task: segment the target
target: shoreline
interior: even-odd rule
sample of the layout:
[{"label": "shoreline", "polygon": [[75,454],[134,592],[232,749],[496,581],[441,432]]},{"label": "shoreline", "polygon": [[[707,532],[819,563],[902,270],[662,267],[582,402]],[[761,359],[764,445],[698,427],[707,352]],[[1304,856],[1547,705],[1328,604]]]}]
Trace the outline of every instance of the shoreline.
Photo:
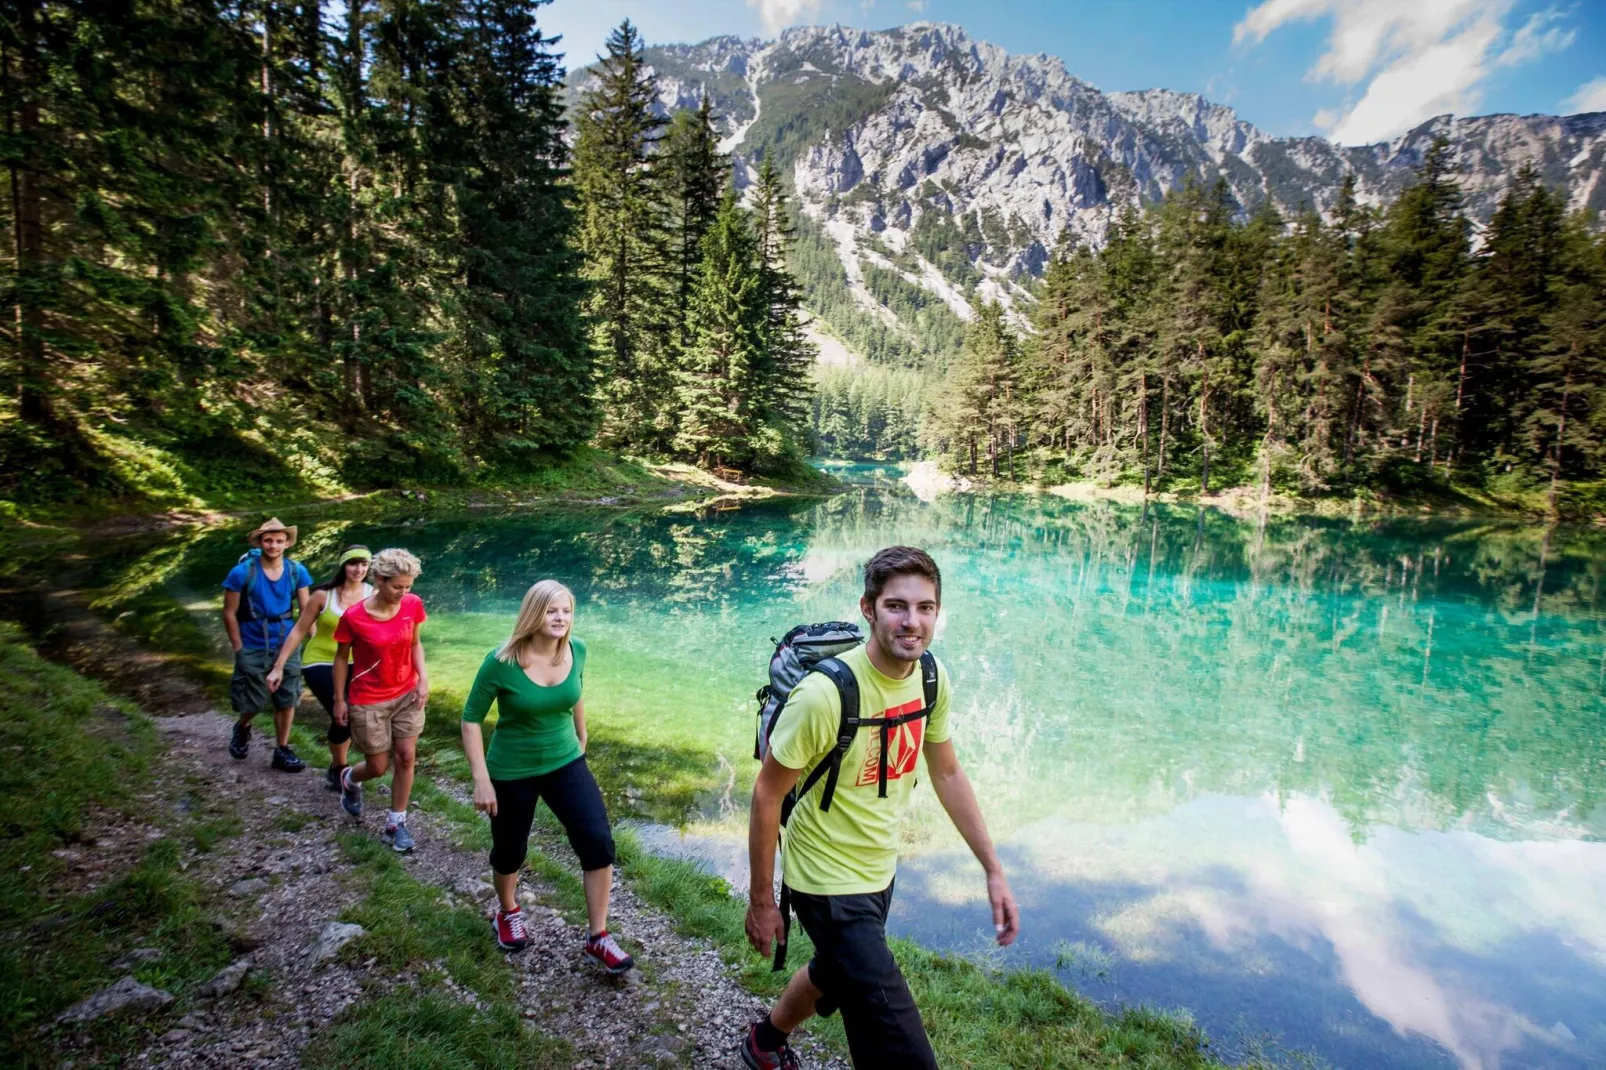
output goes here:
[{"label": "shoreline", "polygon": [[[1040,968],[1002,970],[903,940],[893,941],[945,1064],[961,1067],[1127,1065],[1117,1053],[1143,1050],[1156,1070],[1212,1070],[1224,1066],[1216,1049],[1187,1017],[1132,1006],[1106,1010]],[[227,728],[217,697],[224,680],[207,660],[157,651],[151,637],[105,619],[116,610],[92,605],[93,592],[32,583],[6,592],[11,612],[27,619],[23,639],[87,686],[131,697],[157,724],[201,717]],[[742,930],[746,902],[700,864],[646,851],[628,826],[620,827],[620,895],[639,901],[665,920],[646,947],[665,954],[691,940],[716,973],[698,975],[697,998],[714,999],[720,985],[737,983],[749,999],[773,998],[784,979],[747,948]],[[419,805],[441,851],[478,847],[484,823],[462,800],[462,770],[450,720],[437,711],[420,752]],[[527,878],[535,898],[565,915],[575,914],[579,886],[556,829],[537,824]],[[471,874],[409,886],[408,896],[445,900],[457,910],[473,909],[481,890]],[[814,1066],[843,1066],[840,1026],[835,1018],[813,1025]],[[390,862],[389,853],[370,849],[367,835],[345,833],[323,849],[343,852],[351,861]],[[331,1025],[337,1029],[383,1014],[386,997],[348,999]],[[343,921],[383,916],[374,903],[389,878],[360,871],[353,880],[375,879],[367,899],[338,913]],[[564,1018],[554,1024],[539,1006],[526,1020],[558,1041],[575,1041]],[[292,741],[315,756],[320,745],[314,718],[298,719]],[[465,949],[478,960],[475,976],[500,968],[502,956],[479,952],[472,942]],[[261,798],[247,823],[274,819],[271,799]],[[234,1016],[233,1031],[260,1028],[248,1009]],[[810,948],[798,933],[792,961],[806,961]],[[129,820],[160,829],[159,816],[130,813]],[[231,859],[240,849],[224,845],[217,850],[234,870],[245,864]],[[375,941],[406,940],[406,934],[391,936],[370,923]],[[406,971],[434,969],[429,963],[403,962]],[[195,1005],[180,986],[180,1012]],[[312,786],[309,798],[325,801],[319,783]],[[224,771],[238,768],[220,758],[215,764]],[[316,1065],[322,1046],[307,1048]],[[159,1033],[162,1047],[176,1042]],[[286,987],[283,997],[302,1002]],[[672,930],[674,944],[661,943]]]},{"label": "shoreline", "polygon": [[471,487],[425,485],[342,492],[320,497],[264,497],[263,503],[240,508],[177,507],[140,512],[113,508],[64,511],[48,507],[26,511],[0,500],[0,543],[85,537],[111,539],[225,525],[248,518],[277,515],[292,521],[297,518],[379,520],[422,513],[435,518],[480,511],[517,511],[543,507],[618,509],[653,507],[693,509],[779,498],[827,497],[846,488],[826,472],[803,482],[774,479],[732,483],[684,463],[641,463],[644,477],[607,485],[551,490],[514,484]]},{"label": "shoreline", "polygon": [[1087,479],[1057,483],[1015,483],[942,471],[934,461],[918,461],[899,480],[924,502],[945,494],[986,493],[1016,493],[1054,496],[1081,503],[1107,502],[1141,507],[1150,504],[1183,505],[1215,509],[1243,520],[1268,515],[1366,519],[1405,517],[1481,518],[1510,520],[1542,525],[1561,523],[1606,525],[1606,512],[1592,508],[1555,514],[1534,504],[1479,491],[1480,497],[1474,497],[1468,488],[1452,488],[1442,495],[1411,497],[1311,497],[1274,492],[1263,497],[1258,487],[1231,486],[1208,494],[1152,490],[1147,496],[1139,486],[1125,484],[1107,485]]}]

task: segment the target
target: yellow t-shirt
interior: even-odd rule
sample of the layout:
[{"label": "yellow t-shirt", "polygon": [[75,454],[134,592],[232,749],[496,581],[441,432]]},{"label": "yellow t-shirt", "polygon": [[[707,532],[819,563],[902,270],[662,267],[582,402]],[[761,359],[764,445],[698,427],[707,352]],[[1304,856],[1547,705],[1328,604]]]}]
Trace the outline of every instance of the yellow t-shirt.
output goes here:
[{"label": "yellow t-shirt", "polygon": [[[819,810],[824,777],[795,806],[782,837],[784,880],[791,889],[820,896],[877,892],[889,886],[895,874],[900,825],[918,776],[923,743],[949,740],[949,681],[946,668],[938,662],[938,697],[931,717],[893,728],[889,741],[887,797],[878,797],[879,729],[862,727],[844,757],[829,812]],[[771,736],[771,752],[783,766],[804,771],[798,783],[835,747],[840,721],[840,695],[834,683],[822,673],[810,673],[792,692]],[[869,660],[866,645],[840,656],[859,682],[861,717],[891,717],[920,710],[925,705],[919,665],[902,681],[883,675]]]}]

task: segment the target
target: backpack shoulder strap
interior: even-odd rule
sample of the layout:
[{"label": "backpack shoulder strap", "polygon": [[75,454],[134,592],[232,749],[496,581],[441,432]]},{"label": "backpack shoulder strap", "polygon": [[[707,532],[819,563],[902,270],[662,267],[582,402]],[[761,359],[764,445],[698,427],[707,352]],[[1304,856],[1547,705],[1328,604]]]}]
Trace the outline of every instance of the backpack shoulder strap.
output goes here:
[{"label": "backpack shoulder strap", "polygon": [[841,711],[836,744],[832,750],[809,774],[796,792],[796,799],[802,799],[823,776],[825,781],[820,804],[821,811],[829,810],[838,778],[842,759],[853,743],[860,724],[859,691],[857,680],[850,668],[837,657],[822,659],[813,669],[831,679],[839,694]]},{"label": "backpack shoulder strap", "polygon": [[933,712],[938,699],[939,681],[937,663],[933,654],[928,650],[921,655],[920,661],[925,709],[925,714],[928,718]]}]

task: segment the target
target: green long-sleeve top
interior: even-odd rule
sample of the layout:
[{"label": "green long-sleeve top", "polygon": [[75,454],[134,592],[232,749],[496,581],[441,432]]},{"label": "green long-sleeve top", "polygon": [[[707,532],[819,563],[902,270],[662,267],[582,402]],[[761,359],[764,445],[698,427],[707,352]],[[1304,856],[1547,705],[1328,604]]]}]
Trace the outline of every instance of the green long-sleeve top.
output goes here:
[{"label": "green long-sleeve top", "polygon": [[582,640],[570,639],[573,662],[567,677],[557,685],[545,686],[534,683],[519,665],[499,661],[494,650],[483,661],[464,706],[462,720],[481,724],[494,701],[498,708],[498,720],[486,759],[489,775],[498,781],[542,775],[565,765],[582,756],[572,711],[581,700],[586,649]]}]

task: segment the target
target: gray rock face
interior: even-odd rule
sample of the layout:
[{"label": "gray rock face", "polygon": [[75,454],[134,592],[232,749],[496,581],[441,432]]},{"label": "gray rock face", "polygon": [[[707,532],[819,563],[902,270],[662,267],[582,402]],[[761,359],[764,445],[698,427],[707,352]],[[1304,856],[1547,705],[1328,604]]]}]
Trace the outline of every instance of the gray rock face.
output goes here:
[{"label": "gray rock face", "polygon": [[367,933],[362,926],[350,923],[331,922],[325,926],[316,942],[309,951],[309,955],[319,962],[332,958],[342,948],[353,940]]},{"label": "gray rock face", "polygon": [[174,997],[166,991],[141,984],[130,975],[99,992],[71,1006],[57,1017],[57,1023],[85,1023],[111,1015],[127,1013],[138,1013],[158,1009],[173,1002]]},{"label": "gray rock face", "polygon": [[[805,212],[832,235],[862,301],[877,304],[856,281],[859,259],[888,266],[878,249],[901,255],[906,280],[934,291],[964,316],[973,296],[940,292],[927,272],[908,270],[907,248],[923,227],[952,219],[965,233],[970,258],[986,277],[976,292],[1007,302],[1024,295],[1012,280],[1041,271],[1048,253],[1066,234],[1098,246],[1123,207],[1156,201],[1192,180],[1225,180],[1244,213],[1268,200],[1288,215],[1307,205],[1329,212],[1346,177],[1353,175],[1362,204],[1385,204],[1407,185],[1435,136],[1446,136],[1471,217],[1487,222],[1518,169],[1531,162],[1548,185],[1566,191],[1570,209],[1606,214],[1606,115],[1438,117],[1385,144],[1344,148],[1318,138],[1275,138],[1200,95],[1163,90],[1105,93],[1072,75],[1057,57],[1012,55],[951,25],[920,22],[879,33],[824,26],[789,29],[773,42],[722,37],[700,44],[648,48],[664,111],[693,106],[707,90],[723,123],[724,145],[750,177],[755,159],[766,153],[791,172]],[[571,102],[591,77],[583,69],[573,79]]]}]

